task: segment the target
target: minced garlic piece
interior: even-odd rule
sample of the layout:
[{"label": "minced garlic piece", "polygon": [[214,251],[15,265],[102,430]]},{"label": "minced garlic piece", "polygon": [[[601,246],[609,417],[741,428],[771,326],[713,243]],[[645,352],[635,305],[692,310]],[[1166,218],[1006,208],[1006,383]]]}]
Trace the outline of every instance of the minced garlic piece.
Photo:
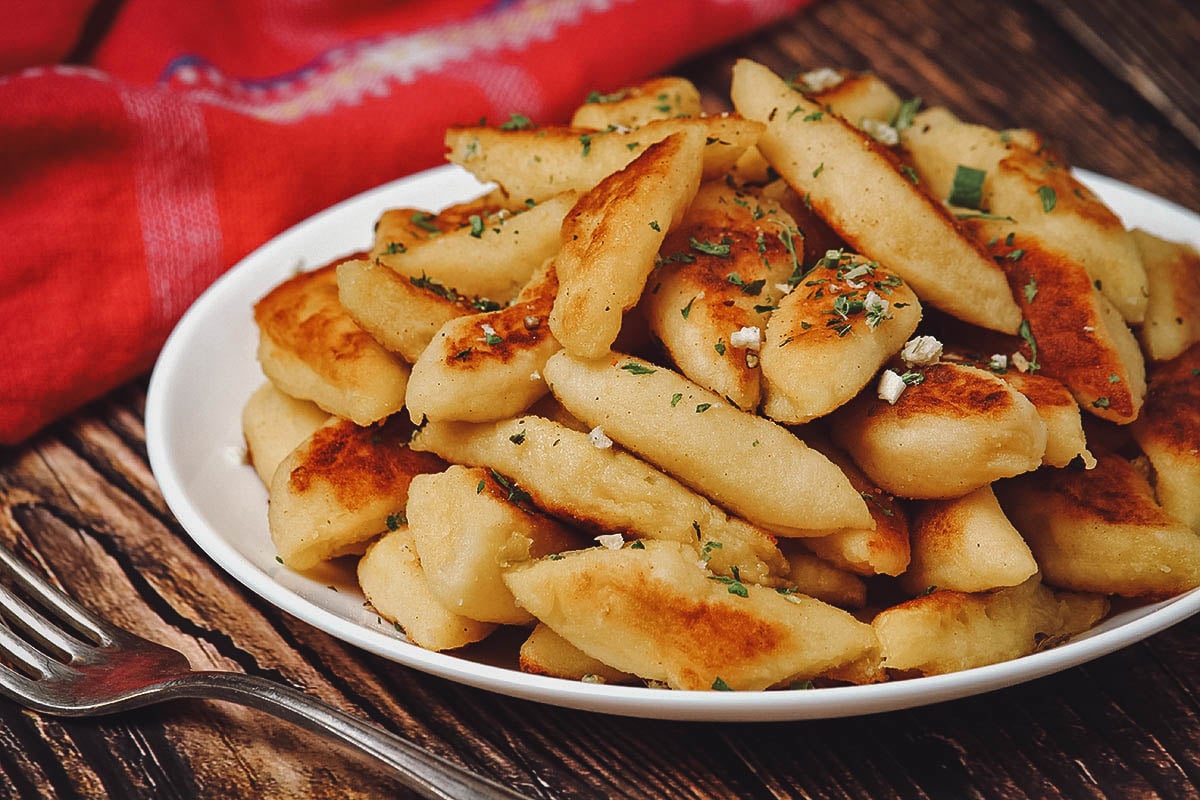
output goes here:
[{"label": "minced garlic piece", "polygon": [[613,533],[611,534],[604,534],[594,537],[597,542],[602,546],[611,550],[618,550],[622,548],[624,544],[624,536],[620,533]]},{"label": "minced garlic piece", "polygon": [[862,130],[879,143],[890,147],[899,144],[899,135],[896,129],[890,125],[882,121],[870,118],[863,118],[861,125]]},{"label": "minced garlic piece", "polygon": [[820,92],[834,87],[842,83],[844,79],[840,72],[832,68],[823,67],[804,73],[800,78],[800,82],[806,91],[813,93]]},{"label": "minced garlic piece", "polygon": [[917,336],[907,342],[903,347],[900,354],[905,363],[911,366],[923,366],[935,364],[940,360],[943,350],[943,344],[933,336]]},{"label": "minced garlic piece", "polygon": [[756,350],[760,349],[761,343],[761,329],[756,326],[747,326],[731,333],[729,341],[732,346]]},{"label": "minced garlic piece", "polygon": [[613,440],[606,435],[600,426],[596,426],[590,431],[588,435],[590,443],[595,447],[599,449],[609,449],[614,445]]},{"label": "minced garlic piece", "polygon": [[895,404],[906,388],[906,384],[899,374],[890,369],[885,371],[881,374],[877,389],[877,394],[879,398],[886,401],[890,404]]}]

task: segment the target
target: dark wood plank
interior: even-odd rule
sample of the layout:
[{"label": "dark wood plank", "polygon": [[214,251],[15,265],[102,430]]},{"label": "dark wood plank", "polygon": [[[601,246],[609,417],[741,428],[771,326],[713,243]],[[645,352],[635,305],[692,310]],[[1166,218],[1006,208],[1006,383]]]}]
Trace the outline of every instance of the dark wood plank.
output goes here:
[{"label": "dark wood plank", "polygon": [[1196,148],[1200,148],[1200,80],[1193,64],[1200,41],[1200,17],[1196,7],[1167,0],[1147,0],[1135,4],[1110,0],[1039,0],[1042,6],[1113,75],[1117,77],[1154,107]]}]

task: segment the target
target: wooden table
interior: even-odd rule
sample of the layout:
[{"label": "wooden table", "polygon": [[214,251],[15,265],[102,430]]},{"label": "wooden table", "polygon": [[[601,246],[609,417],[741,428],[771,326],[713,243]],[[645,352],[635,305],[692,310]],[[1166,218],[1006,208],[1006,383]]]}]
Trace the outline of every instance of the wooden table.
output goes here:
[{"label": "wooden table", "polygon": [[[1200,781],[1200,617],[1086,666],[986,696],[868,717],[785,724],[710,724],[646,721],[584,713],[515,700],[430,677],[350,647],[286,615],[243,589],[199,552],[166,508],[148,467],[142,420],[145,380],[123,388],[18,448],[0,451],[0,538],[43,564],[94,608],[184,650],[194,663],[241,670],[291,683],[393,729],[448,757],[542,798],[623,797],[898,797],[1198,797]],[[725,108],[731,62],[748,55],[785,72],[827,64],[874,70],[900,90],[994,127],[1032,126],[1059,143],[1071,161],[1200,210],[1200,90],[1194,60],[1200,45],[1200,9],[1185,0],[1051,2],[824,0],[789,21],[676,68],[703,88],[710,109]],[[0,797],[406,797],[375,765],[264,715],[217,703],[185,702],[108,719],[67,721],[38,716],[0,702]]]}]

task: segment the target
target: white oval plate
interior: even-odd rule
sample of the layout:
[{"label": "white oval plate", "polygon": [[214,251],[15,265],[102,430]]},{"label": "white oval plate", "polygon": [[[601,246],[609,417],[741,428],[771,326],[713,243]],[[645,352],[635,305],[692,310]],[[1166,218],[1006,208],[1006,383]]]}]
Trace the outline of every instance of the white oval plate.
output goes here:
[{"label": "white oval plate", "polygon": [[[186,313],[166,343],[151,378],[146,411],[146,433],[151,466],[168,505],[194,540],[218,565],[270,603],[340,639],[410,667],[465,684],[516,697],[573,708],[646,718],[719,721],[769,721],[831,718],[907,708],[992,691],[1078,665],[1141,640],[1200,611],[1200,590],[1115,615],[1068,644],[1011,661],[952,674],[873,685],[764,692],[693,692],[591,684],[520,673],[512,653],[499,658],[485,647],[455,654],[431,652],[412,645],[365,607],[351,570],[335,565],[319,574],[299,575],[277,563],[267,528],[266,493],[252,468],[246,465],[239,415],[248,396],[264,380],[255,355],[257,336],[251,304],[298,268],[312,268],[370,245],[373,222],[390,206],[435,209],[479,195],[481,185],[459,168],[444,166],[390,183],[343,202],[303,222],[256,250],[211,286]],[[1128,224],[1200,247],[1200,217],[1160,198],[1092,173],[1079,174]]]}]

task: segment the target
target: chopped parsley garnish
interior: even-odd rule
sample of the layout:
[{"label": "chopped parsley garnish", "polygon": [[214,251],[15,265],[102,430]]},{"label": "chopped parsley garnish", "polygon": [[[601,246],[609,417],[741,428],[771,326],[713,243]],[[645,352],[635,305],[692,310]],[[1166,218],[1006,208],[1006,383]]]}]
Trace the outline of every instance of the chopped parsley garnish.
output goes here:
[{"label": "chopped parsley garnish", "polygon": [[1092,403],[1093,406],[1097,408],[1106,409],[1110,407],[1110,401],[1108,397],[1101,396],[1095,399]]},{"label": "chopped parsley garnish", "polygon": [[719,339],[714,346],[714,350],[720,355],[725,355],[726,350],[726,346],[722,339]]},{"label": "chopped parsley garnish", "polygon": [[986,175],[985,171],[965,166],[960,164],[956,168],[948,201],[951,205],[979,210],[982,203],[982,189]]},{"label": "chopped parsley garnish", "polygon": [[681,316],[685,319],[688,318],[693,304],[696,298],[694,295],[684,307],[680,309]]},{"label": "chopped parsley garnish", "polygon": [[457,360],[466,360],[470,355],[473,351],[473,347],[468,347],[456,353],[453,358]]},{"label": "chopped parsley garnish", "polygon": [[1036,340],[1031,329],[1028,319],[1022,321],[1018,331],[1019,336],[1024,340],[1029,347],[1031,352],[1031,356],[1029,360],[1029,372],[1036,372],[1040,367],[1038,360],[1038,350]]},{"label": "chopped parsley garnish", "polygon": [[512,113],[508,121],[504,122],[499,126],[501,130],[523,130],[534,126],[530,118],[522,114]]},{"label": "chopped parsley garnish", "polygon": [[695,411],[697,413],[702,413],[710,409],[712,405],[711,403],[701,403],[696,406]]},{"label": "chopped parsley garnish", "polygon": [[481,216],[476,214],[469,215],[470,235],[475,238],[481,238],[484,230],[484,224]]},{"label": "chopped parsley garnish", "polygon": [[430,291],[439,296],[452,302],[457,302],[460,298],[457,292],[442,285],[433,280],[423,273],[420,277],[409,277],[410,283],[416,288]]},{"label": "chopped parsley garnish", "polygon": [[791,276],[788,279],[788,283],[793,286],[798,283],[803,277],[804,271],[797,253],[794,237],[800,232],[785,227],[780,230],[778,237],[790,256],[793,268]]},{"label": "chopped parsley garnish", "polygon": [[500,303],[484,298],[476,298],[470,301],[470,306],[474,309],[481,312],[486,312],[497,311],[503,307]]},{"label": "chopped parsley garnish", "polygon": [[765,279],[761,279],[746,283],[736,271],[727,275],[727,281],[732,284],[741,288],[743,294],[751,296],[758,296],[762,291],[766,283]]},{"label": "chopped parsley garnish", "polygon": [[595,134],[589,133],[581,134],[580,133],[579,140],[581,142],[582,148],[581,156],[586,157],[590,154],[590,150],[592,139]]},{"label": "chopped parsley garnish", "polygon": [[501,343],[505,340],[500,336],[494,333],[485,333],[484,342],[489,345],[493,346]]},{"label": "chopped parsley garnish", "polygon": [[657,232],[661,232],[661,228],[659,224],[656,220],[651,220],[649,223],[649,227],[653,230]]},{"label": "chopped parsley garnish", "polygon": [[813,179],[818,178],[823,171],[825,167],[823,162],[813,170],[812,175]]},{"label": "chopped parsley garnish", "polygon": [[912,371],[907,371],[899,376],[906,386],[913,386],[921,384],[925,381],[925,376],[923,373]]},{"label": "chopped parsley garnish", "polygon": [[510,436],[509,441],[515,444],[520,445],[524,443],[526,439],[526,431],[522,430],[516,434]]},{"label": "chopped parsley garnish", "polygon": [[908,179],[913,185],[919,185],[919,178],[915,170],[911,166],[905,165],[901,165],[900,170]]},{"label": "chopped parsley garnish", "polygon": [[683,397],[682,393],[673,393],[670,403],[672,407],[676,407]]},{"label": "chopped parsley garnish", "polygon": [[388,255],[402,254],[407,251],[407,246],[400,242],[389,242],[384,253]]},{"label": "chopped parsley garnish", "polygon": [[645,546],[643,542],[639,540],[636,540],[630,544],[630,549],[635,550],[645,550]]},{"label": "chopped parsley garnish", "polygon": [[515,482],[493,469],[488,470],[494,480],[508,493],[507,498],[510,502],[518,503],[527,502],[532,499],[528,493],[516,486]]},{"label": "chopped parsley garnish", "polygon": [[408,524],[405,514],[402,512],[395,512],[388,515],[385,522],[386,526],[389,531],[396,531],[400,526]]},{"label": "chopped parsley garnish", "polygon": [[718,691],[734,691],[722,678],[718,676],[714,680],[711,689]]},{"label": "chopped parsley garnish", "polygon": [[631,362],[627,362],[620,367],[621,369],[629,372],[634,375],[646,375],[655,373],[658,370],[632,361]]},{"label": "chopped parsley garnish", "polygon": [[823,118],[824,112],[820,111],[815,111],[803,117],[802,121],[808,122],[813,121],[818,121]]},{"label": "chopped parsley garnish", "polygon": [[726,576],[709,576],[709,579],[726,585],[729,593],[744,598],[748,598],[749,594],[745,585],[737,579]]},{"label": "chopped parsley garnish", "polygon": [[1121,379],[1119,375],[1115,374],[1110,374],[1108,377],[1108,381],[1113,384],[1120,383]]},{"label": "chopped parsley garnish", "polygon": [[694,236],[689,238],[691,248],[706,255],[712,255],[720,257],[726,257],[730,256],[732,240],[726,236],[718,243],[697,240]]},{"label": "chopped parsley garnish", "polygon": [[414,212],[410,218],[412,223],[423,230],[431,233],[438,234],[442,232],[432,221],[436,216],[423,212]]},{"label": "chopped parsley garnish", "polygon": [[710,540],[703,545],[701,549],[701,560],[706,563],[711,559],[713,550],[722,548],[724,545],[720,542]]},{"label": "chopped parsley garnish", "polygon": [[1039,186],[1037,190],[1044,212],[1049,213],[1055,209],[1057,202],[1057,196],[1055,190],[1049,186]]},{"label": "chopped parsley garnish", "polygon": [[1025,298],[1028,303],[1032,303],[1037,294],[1038,290],[1036,278],[1031,277],[1028,283],[1023,288]]},{"label": "chopped parsley garnish", "polygon": [[585,101],[586,103],[607,104],[618,102],[626,98],[629,90],[623,89],[616,92],[605,94],[598,91],[593,91],[588,94]]},{"label": "chopped parsley garnish", "polygon": [[477,494],[481,494],[485,488],[486,482],[483,478],[477,483],[476,492]]},{"label": "chopped parsley garnish", "polygon": [[922,101],[920,97],[914,97],[905,100],[901,103],[897,112],[890,124],[896,131],[901,131],[912,126],[915,116],[921,105]]}]

